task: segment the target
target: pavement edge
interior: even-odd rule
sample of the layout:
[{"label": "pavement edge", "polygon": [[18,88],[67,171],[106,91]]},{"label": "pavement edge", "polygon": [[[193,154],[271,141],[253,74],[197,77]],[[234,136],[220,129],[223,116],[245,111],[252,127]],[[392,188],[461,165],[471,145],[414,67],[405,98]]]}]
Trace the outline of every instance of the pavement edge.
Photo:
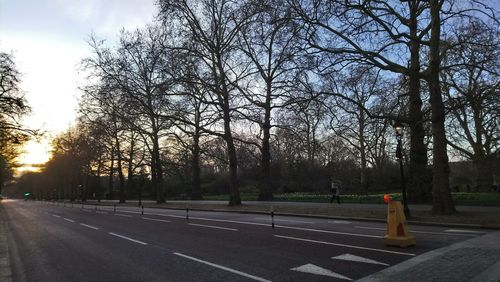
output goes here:
[{"label": "pavement edge", "polygon": [[[430,260],[445,255],[450,251],[470,247],[475,248],[494,249],[500,252],[500,246],[498,243],[500,240],[500,231],[491,233],[464,241],[456,243],[452,245],[431,251],[418,256],[370,275],[356,281],[361,282],[373,282],[394,281],[398,281],[398,274],[408,270],[425,261]],[[500,281],[500,261],[496,261],[488,268],[470,281],[495,282]]]},{"label": "pavement edge", "polygon": [[9,248],[7,238],[7,232],[5,216],[5,211],[2,204],[0,202],[0,281],[8,282],[12,281],[12,274],[10,262]]}]

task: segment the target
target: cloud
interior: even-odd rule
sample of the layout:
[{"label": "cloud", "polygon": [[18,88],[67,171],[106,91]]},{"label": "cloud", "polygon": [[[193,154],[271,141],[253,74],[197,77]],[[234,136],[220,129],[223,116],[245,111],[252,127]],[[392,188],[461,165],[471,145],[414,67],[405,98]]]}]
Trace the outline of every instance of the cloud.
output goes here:
[{"label": "cloud", "polygon": [[135,29],[153,21],[156,11],[154,0],[143,1],[145,0],[74,0],[70,1],[64,0],[52,0],[62,11],[70,19],[88,27],[98,34],[104,36],[116,36],[122,28],[129,29]]}]

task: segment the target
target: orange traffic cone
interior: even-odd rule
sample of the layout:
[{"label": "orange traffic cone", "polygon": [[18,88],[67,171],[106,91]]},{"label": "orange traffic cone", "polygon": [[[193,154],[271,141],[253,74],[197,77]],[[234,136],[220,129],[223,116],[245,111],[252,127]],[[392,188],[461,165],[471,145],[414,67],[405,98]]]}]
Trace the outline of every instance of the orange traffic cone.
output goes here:
[{"label": "orange traffic cone", "polygon": [[384,195],[384,201],[388,204],[387,229],[386,235],[384,237],[384,241],[385,245],[394,246],[398,246],[404,248],[411,246],[416,244],[416,239],[413,235],[409,234],[406,218],[404,214],[403,209],[401,202],[397,201],[392,201],[389,195]]}]

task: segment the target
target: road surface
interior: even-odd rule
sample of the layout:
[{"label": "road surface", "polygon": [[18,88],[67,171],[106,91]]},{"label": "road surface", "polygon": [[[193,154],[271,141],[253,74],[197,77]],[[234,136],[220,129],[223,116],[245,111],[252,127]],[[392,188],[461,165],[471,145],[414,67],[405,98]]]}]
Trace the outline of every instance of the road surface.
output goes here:
[{"label": "road surface", "polygon": [[191,211],[187,214],[186,210],[145,209],[143,215],[141,209],[134,207],[100,207],[65,204],[57,206],[44,202],[5,200],[2,204],[9,248],[12,277],[14,281],[352,281],[359,279],[429,251],[481,235],[489,231],[428,226],[410,226],[410,230],[417,238],[417,246],[405,249],[384,246],[382,238],[387,225],[378,223],[295,217],[275,216],[273,229],[271,215]]}]

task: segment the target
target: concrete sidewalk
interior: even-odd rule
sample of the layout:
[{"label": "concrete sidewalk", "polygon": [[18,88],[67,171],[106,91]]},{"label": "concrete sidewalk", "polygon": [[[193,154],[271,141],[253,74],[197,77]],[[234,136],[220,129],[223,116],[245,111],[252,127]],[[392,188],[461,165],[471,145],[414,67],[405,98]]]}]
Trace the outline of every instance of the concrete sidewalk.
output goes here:
[{"label": "concrete sidewalk", "polygon": [[464,282],[468,281],[481,282],[496,282],[500,281],[500,231],[492,233],[461,242],[417,256],[400,264],[385,269],[376,273],[357,281],[364,282],[376,282],[403,281],[407,282],[416,281],[455,282]]}]

